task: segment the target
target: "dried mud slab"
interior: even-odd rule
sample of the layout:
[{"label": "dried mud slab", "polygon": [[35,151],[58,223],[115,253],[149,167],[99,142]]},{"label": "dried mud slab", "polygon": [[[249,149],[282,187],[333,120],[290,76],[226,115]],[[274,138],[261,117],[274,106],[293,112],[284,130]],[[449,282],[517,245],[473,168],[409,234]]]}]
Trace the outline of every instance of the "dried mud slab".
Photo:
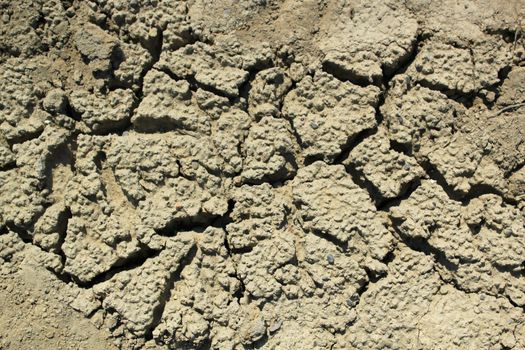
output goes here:
[{"label": "dried mud slab", "polygon": [[418,33],[418,24],[416,19],[407,9],[393,1],[371,1],[353,5],[349,4],[341,5],[338,11],[339,15],[333,17],[333,22],[326,26],[327,35],[319,43],[321,50],[325,55],[323,62],[324,68],[338,78],[360,84],[374,84],[379,85],[384,79],[392,75],[410,58],[415,47]]},{"label": "dried mud slab", "polygon": [[191,1],[49,0],[0,2],[0,349],[73,348],[137,350],[210,349],[525,349],[525,37],[523,0],[501,1],[305,1],[293,0]]},{"label": "dried mud slab", "polygon": [[501,198],[495,195],[487,194],[472,200],[465,206],[458,202],[451,200],[439,186],[431,181],[425,181],[410,197],[399,206],[391,209],[392,220],[396,222],[400,235],[409,239],[420,239],[430,247],[444,266],[441,272],[445,280],[453,280],[456,286],[462,290],[476,292],[481,291],[495,296],[502,295],[510,299],[514,304],[522,306],[524,302],[521,276],[523,272],[523,252],[525,248],[522,237],[525,228],[522,213],[517,209],[502,202]]},{"label": "dried mud slab", "polygon": [[375,134],[365,139],[350,152],[347,159],[342,162],[351,171],[357,171],[364,180],[372,185],[372,195],[376,196],[376,200],[382,201],[396,198],[404,194],[411,185],[418,182],[420,178],[425,175],[424,171],[419,165],[415,159],[393,149],[392,148],[386,130],[382,128]]},{"label": "dried mud slab", "polygon": [[354,332],[347,334],[334,348],[344,349],[377,348],[406,348],[425,349],[430,348],[443,349],[451,347],[458,348],[471,348],[475,347],[498,348],[512,347],[522,340],[522,336],[514,332],[514,324],[523,322],[523,310],[512,305],[504,298],[498,298],[482,294],[473,294],[462,292],[443,282],[435,269],[435,264],[430,256],[404,248],[394,252],[395,257],[388,267],[389,271],[386,277],[370,287],[363,295],[357,309],[358,319],[354,326]]},{"label": "dried mud slab", "polygon": [[310,160],[321,159],[331,164],[346,148],[349,143],[360,133],[369,129],[373,129],[376,125],[375,109],[379,101],[379,89],[375,87],[361,87],[348,82],[342,82],[325,72],[315,72],[313,77],[307,76],[298,83],[296,88],[291,91],[286,97],[283,104],[283,117],[290,120],[296,133],[305,158]]}]

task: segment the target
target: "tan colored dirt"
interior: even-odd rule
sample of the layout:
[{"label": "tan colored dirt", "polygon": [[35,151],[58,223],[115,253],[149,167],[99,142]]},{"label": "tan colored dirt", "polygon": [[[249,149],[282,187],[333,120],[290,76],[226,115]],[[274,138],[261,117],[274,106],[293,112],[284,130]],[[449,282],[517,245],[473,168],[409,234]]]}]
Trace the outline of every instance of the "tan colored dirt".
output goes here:
[{"label": "tan colored dirt", "polygon": [[283,349],[525,349],[525,2],[488,0],[240,0],[0,0],[0,350],[29,349],[216,350]]}]

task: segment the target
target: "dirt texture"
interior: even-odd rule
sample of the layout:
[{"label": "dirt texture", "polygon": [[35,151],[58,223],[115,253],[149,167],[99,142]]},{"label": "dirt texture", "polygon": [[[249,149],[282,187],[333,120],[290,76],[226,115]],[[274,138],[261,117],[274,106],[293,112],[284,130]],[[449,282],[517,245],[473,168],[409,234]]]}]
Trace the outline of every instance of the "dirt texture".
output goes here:
[{"label": "dirt texture", "polygon": [[81,0],[0,0],[0,349],[244,350],[251,349],[525,349],[525,2],[521,0],[304,0]]}]

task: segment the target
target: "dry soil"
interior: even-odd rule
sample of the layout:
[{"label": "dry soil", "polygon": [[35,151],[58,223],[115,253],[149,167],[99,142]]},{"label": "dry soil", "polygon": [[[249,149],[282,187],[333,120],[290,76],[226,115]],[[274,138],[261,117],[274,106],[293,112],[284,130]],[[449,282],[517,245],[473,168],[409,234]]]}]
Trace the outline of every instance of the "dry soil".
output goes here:
[{"label": "dry soil", "polygon": [[525,349],[525,2],[521,0],[240,0],[0,0],[0,349],[205,349],[209,350],[288,349]]}]

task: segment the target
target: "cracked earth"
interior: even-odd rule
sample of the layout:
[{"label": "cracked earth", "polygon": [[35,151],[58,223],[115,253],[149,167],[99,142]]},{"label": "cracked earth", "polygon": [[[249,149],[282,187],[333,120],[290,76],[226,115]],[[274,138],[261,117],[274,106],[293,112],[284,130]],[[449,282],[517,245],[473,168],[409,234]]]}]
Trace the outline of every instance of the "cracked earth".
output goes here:
[{"label": "cracked earth", "polygon": [[172,0],[0,0],[0,349],[232,349],[525,349],[525,1],[389,0],[244,0],[240,1]]}]

